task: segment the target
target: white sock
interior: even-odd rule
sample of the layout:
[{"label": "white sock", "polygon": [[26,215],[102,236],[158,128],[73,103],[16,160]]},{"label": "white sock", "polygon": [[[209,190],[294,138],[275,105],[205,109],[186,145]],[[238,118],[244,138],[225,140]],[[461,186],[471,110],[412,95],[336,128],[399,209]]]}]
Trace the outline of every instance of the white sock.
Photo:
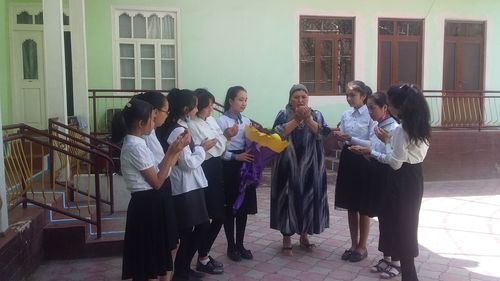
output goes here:
[{"label": "white sock", "polygon": [[395,266],[400,267],[401,265],[400,266],[400,261],[392,261],[391,264]]},{"label": "white sock", "polygon": [[389,261],[387,262],[391,262],[391,256],[384,256],[384,260]]},{"label": "white sock", "polygon": [[207,265],[210,260],[208,257],[207,255],[207,257],[203,259],[199,259],[200,263],[204,265]]}]

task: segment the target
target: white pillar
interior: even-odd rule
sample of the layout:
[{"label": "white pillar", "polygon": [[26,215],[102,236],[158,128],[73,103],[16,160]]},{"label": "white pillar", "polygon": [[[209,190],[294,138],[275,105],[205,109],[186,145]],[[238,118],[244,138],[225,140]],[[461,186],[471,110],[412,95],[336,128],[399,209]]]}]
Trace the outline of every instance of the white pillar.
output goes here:
[{"label": "white pillar", "polygon": [[[74,113],[75,115],[84,117],[88,124],[89,121],[89,110],[88,87],[87,64],[86,41],[85,18],[85,5],[84,0],[71,0],[69,3],[69,14],[71,33],[72,59],[73,87],[73,95]],[[89,131],[89,126],[87,123],[87,131]]]},{"label": "white pillar", "polygon": [[62,0],[43,0],[44,30],[45,73],[46,77],[45,86],[46,84],[47,107],[47,118],[58,117],[60,122],[67,124],[66,86],[65,75],[65,57],[64,48],[63,25],[63,13]]},{"label": "white pillar", "polygon": [[[0,210],[0,235],[6,231],[8,227],[8,214],[7,201],[6,190],[5,177],[4,179],[5,173],[4,163],[3,144],[3,138],[0,138],[0,194],[1,205]],[[0,110],[0,127],[2,127],[1,112],[1,107]]]}]

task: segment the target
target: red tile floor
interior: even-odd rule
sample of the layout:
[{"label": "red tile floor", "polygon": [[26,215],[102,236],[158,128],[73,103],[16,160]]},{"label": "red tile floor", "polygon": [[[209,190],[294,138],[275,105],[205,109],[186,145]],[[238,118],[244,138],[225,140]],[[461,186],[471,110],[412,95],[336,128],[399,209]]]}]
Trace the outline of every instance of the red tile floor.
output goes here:
[{"label": "red tile floor", "polygon": [[[419,239],[420,245],[420,254],[416,261],[417,270],[421,281],[425,281],[500,280],[500,179],[489,180],[434,182],[426,182],[425,191],[420,217]],[[377,250],[378,236],[378,223],[373,219],[369,239],[368,258],[358,263],[341,262],[340,256],[350,245],[347,224],[346,213],[333,209],[333,196],[334,186],[329,186],[330,214],[330,228],[320,235],[315,235],[310,238],[317,246],[313,252],[305,252],[298,247],[298,237],[294,237],[294,257],[283,256],[281,252],[281,234],[269,228],[269,187],[266,183],[258,189],[259,213],[249,218],[246,237],[246,247],[254,252],[254,260],[235,263],[227,259],[224,234],[222,230],[210,255],[225,263],[225,273],[221,275],[207,276],[205,280],[318,280],[331,281],[338,280],[371,281],[381,280],[378,275],[370,272],[369,267],[381,257]],[[121,271],[121,256],[104,258],[72,260],[53,260],[44,262],[28,280],[32,281],[59,280],[119,280]],[[399,276],[392,280],[400,280]]]}]

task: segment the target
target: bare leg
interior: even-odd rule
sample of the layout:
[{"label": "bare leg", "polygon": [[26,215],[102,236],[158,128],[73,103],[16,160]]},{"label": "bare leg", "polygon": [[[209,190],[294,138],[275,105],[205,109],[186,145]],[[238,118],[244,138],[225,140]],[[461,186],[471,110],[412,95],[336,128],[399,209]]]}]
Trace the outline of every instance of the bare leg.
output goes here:
[{"label": "bare leg", "polygon": [[351,239],[351,248],[352,250],[356,249],[356,248],[358,244],[358,231],[359,219],[358,212],[356,211],[348,211],[348,221]]},{"label": "bare leg", "polygon": [[364,253],[366,251],[367,247],[367,242],[370,226],[370,219],[369,217],[364,215],[360,215],[359,219],[359,223],[360,237],[358,243],[356,247],[356,251],[360,253]]}]

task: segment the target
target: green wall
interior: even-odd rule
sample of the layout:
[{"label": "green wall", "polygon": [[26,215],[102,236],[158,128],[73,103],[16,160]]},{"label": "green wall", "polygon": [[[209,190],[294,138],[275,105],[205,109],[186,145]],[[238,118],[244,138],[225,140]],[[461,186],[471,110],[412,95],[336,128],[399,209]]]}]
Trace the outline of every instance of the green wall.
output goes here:
[{"label": "green wall", "polygon": [[9,52],[10,52],[8,32],[8,9],[7,2],[2,1],[0,4],[0,99],[2,119],[3,124],[9,124],[11,121],[12,112],[11,111],[11,89],[10,66],[10,59]]}]

